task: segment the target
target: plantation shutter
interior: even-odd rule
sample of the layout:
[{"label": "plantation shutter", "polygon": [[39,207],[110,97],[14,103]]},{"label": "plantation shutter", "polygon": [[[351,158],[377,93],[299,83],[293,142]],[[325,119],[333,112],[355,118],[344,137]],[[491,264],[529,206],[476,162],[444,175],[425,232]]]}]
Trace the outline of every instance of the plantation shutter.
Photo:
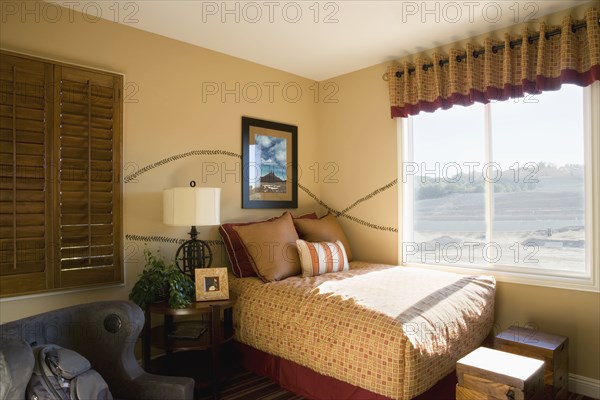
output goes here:
[{"label": "plantation shutter", "polygon": [[0,289],[2,293],[14,293],[43,290],[53,286],[53,273],[50,263],[51,259],[52,239],[50,234],[51,218],[50,210],[52,191],[52,187],[46,183],[50,170],[46,167],[51,161],[49,149],[51,144],[48,135],[48,126],[51,126],[52,118],[51,86],[50,82],[52,66],[48,64],[3,54],[0,66],[0,265]]},{"label": "plantation shutter", "polygon": [[115,234],[120,223],[120,209],[119,170],[114,167],[114,160],[120,159],[119,136],[120,130],[115,128],[121,126],[119,89],[123,85],[119,76],[60,66],[55,69],[55,77],[59,91],[58,116],[55,120],[55,130],[60,163],[58,180],[59,190],[57,236],[60,242],[57,248],[60,267],[60,283],[62,287],[96,284],[121,280],[120,239]]},{"label": "plantation shutter", "polygon": [[121,184],[122,76],[38,59],[1,51],[0,67],[0,296],[123,282]]}]

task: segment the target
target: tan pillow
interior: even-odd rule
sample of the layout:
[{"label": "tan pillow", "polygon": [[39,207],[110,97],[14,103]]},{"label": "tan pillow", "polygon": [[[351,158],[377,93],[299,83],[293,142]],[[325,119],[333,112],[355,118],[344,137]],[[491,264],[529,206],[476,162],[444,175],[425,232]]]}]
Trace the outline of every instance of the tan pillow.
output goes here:
[{"label": "tan pillow", "polygon": [[[224,223],[218,229],[224,243],[230,263],[232,273],[237,277],[244,277],[257,276],[251,261],[238,234],[233,227],[259,223],[267,221],[271,221],[276,218],[269,218],[271,219],[261,221],[237,223]],[[318,219],[317,215],[314,212],[296,217],[302,219],[306,218],[313,219]]]},{"label": "tan pillow", "polygon": [[281,280],[301,273],[300,262],[295,242],[299,238],[294,226],[290,212],[286,212],[280,217],[273,220],[247,225],[233,227],[239,235],[257,275],[266,282]]},{"label": "tan pillow", "polygon": [[309,219],[297,220],[293,221],[300,239],[311,242],[334,242],[338,240],[341,241],[345,249],[347,255],[348,261],[352,261],[352,255],[349,243],[341,227],[333,214],[328,213],[328,214],[321,218],[316,220]]},{"label": "tan pillow", "polygon": [[330,242],[308,242],[300,239],[296,241],[300,258],[303,277],[308,277],[315,276],[327,273],[346,271],[349,269],[349,265],[343,244],[339,240],[334,243]]}]

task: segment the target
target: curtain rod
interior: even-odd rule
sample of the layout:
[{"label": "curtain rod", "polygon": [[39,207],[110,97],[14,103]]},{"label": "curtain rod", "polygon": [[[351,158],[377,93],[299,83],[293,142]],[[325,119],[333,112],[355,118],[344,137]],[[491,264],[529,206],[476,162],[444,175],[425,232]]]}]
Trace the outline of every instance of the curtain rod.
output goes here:
[{"label": "curtain rod", "polygon": [[[556,30],[544,33],[545,39],[548,39],[553,36],[561,34],[562,30],[561,28],[557,28]],[[571,29],[573,33],[580,29],[588,27],[586,22],[580,22],[582,23],[572,25]],[[523,43],[523,38],[512,41],[510,41],[509,45],[511,49]],[[527,37],[528,44],[533,44],[534,41],[539,40],[540,36],[538,32],[538,34]],[[505,48],[504,44],[492,46],[492,51],[494,54]],[[485,54],[485,49],[473,51],[472,56],[477,59],[481,55]],[[466,59],[468,55],[460,55],[456,57],[456,61],[460,62]],[[435,65],[432,63],[422,65],[423,70],[426,71]],[[439,61],[440,68],[441,67],[449,63],[449,59],[444,59]],[[401,78],[405,71],[398,71],[394,74],[396,78]],[[408,68],[408,74],[415,72],[416,68]],[[383,75],[383,80],[388,80],[387,73]],[[597,23],[600,25],[600,18]]]}]

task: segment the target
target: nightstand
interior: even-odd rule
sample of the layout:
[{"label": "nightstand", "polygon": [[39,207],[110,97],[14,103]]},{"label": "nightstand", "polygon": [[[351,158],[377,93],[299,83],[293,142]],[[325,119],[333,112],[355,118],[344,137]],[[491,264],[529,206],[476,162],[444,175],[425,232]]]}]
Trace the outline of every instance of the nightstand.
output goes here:
[{"label": "nightstand", "polygon": [[456,388],[456,400],[471,400],[476,399],[480,400],[491,399],[522,400],[542,400],[544,389],[543,383],[544,365],[543,361],[483,347],[479,347],[458,361],[456,370],[458,381]]},{"label": "nightstand", "polygon": [[545,362],[545,367],[544,382],[546,386],[546,399],[566,399],[568,396],[568,338],[561,336],[517,326],[512,326],[495,337],[494,348],[500,350],[542,360]]},{"label": "nightstand", "polygon": [[[145,313],[145,322],[143,338],[143,358],[144,368],[149,372],[160,374],[176,376],[189,376],[195,379],[197,391],[210,386],[216,399],[224,368],[221,361],[223,345],[231,340],[234,334],[233,321],[233,307],[235,303],[234,299],[229,300],[197,302],[186,308],[176,309],[170,308],[166,302],[150,304]],[[163,315],[163,324],[158,326],[152,326],[152,314]],[[164,354],[151,359],[151,347],[164,350]]]}]

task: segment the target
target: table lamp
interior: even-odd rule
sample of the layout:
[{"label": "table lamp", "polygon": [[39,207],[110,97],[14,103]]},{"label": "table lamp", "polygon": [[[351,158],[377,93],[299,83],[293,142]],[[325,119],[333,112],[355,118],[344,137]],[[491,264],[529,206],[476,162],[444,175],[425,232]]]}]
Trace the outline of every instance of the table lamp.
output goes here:
[{"label": "table lamp", "polygon": [[195,226],[212,226],[220,224],[220,188],[195,187],[195,182],[191,181],[190,187],[177,187],[163,190],[163,223],[174,226],[191,226],[190,240],[184,242],[178,249],[176,255],[176,263],[183,273],[194,280],[195,274],[194,269],[210,267],[212,260],[212,251],[206,242],[197,239],[198,232]]}]

